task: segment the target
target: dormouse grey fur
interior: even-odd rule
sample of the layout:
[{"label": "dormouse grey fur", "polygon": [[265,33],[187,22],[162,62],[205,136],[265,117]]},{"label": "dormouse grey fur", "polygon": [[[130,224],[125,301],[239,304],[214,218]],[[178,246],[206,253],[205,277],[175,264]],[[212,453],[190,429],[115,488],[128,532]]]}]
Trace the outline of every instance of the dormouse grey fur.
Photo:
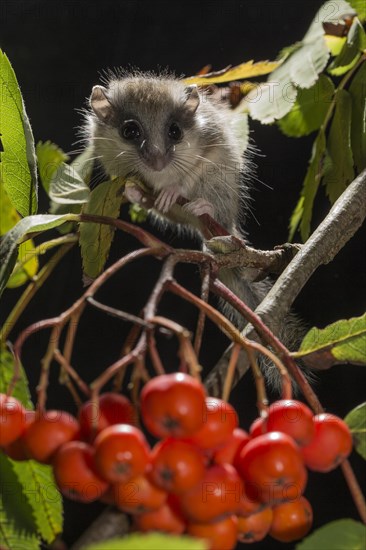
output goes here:
[{"label": "dormouse grey fur", "polygon": [[[243,236],[238,229],[238,223],[241,212],[248,206],[248,195],[243,176],[249,168],[241,141],[236,133],[237,119],[240,115],[195,86],[187,86],[180,80],[171,76],[138,73],[110,78],[105,86],[94,86],[90,99],[91,111],[87,118],[86,134],[94,149],[94,153],[108,175],[125,177],[135,175],[156,193],[155,210],[161,215],[179,224],[198,230],[197,216],[207,212],[231,234]],[[271,286],[270,281],[252,282],[250,269],[241,268],[232,270],[221,270],[220,277],[237,295],[253,309],[261,302]],[[292,314],[285,330],[285,339],[290,347],[298,334],[298,322]],[[224,313],[241,329],[245,324],[244,319],[231,307],[223,304]],[[274,385],[279,385],[280,379],[272,365],[266,365],[266,372],[272,371],[267,377]],[[172,216],[177,197],[187,198],[189,203]]]},{"label": "dormouse grey fur", "polygon": [[187,219],[179,220],[189,225],[194,224],[194,217],[188,214],[192,212],[197,216],[206,211],[232,234],[236,228],[240,207],[240,196],[243,192],[241,177],[245,161],[242,148],[234,130],[236,114],[228,108],[220,104],[195,86],[187,86],[181,81],[172,77],[162,77],[138,74],[110,80],[107,86],[94,86],[90,99],[92,113],[89,118],[89,133],[96,154],[109,176],[122,176],[135,175],[157,194],[156,207],[160,213],[167,214],[179,196],[189,200],[190,204],[186,211]]}]

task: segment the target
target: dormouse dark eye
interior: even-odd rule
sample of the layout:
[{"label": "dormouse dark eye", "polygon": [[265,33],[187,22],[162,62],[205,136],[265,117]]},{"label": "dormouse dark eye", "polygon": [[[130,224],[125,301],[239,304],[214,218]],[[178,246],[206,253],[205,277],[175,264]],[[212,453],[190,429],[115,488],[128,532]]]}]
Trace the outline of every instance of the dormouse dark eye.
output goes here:
[{"label": "dormouse dark eye", "polygon": [[123,137],[127,140],[134,140],[138,139],[141,135],[141,130],[140,126],[136,121],[132,120],[128,120],[123,123],[121,130],[121,133]]},{"label": "dormouse dark eye", "polygon": [[175,122],[173,122],[170,126],[168,132],[169,137],[173,140],[177,141],[181,139],[183,133],[179,125]]}]

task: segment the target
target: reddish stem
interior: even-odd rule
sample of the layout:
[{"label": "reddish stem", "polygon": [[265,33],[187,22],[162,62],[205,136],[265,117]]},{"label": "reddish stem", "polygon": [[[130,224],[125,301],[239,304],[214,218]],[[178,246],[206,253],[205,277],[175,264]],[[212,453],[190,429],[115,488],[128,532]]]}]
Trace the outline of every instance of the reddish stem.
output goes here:
[{"label": "reddish stem", "polygon": [[[205,325],[206,315],[203,310],[199,310],[199,314],[197,323],[197,327],[195,332],[194,349],[198,358],[202,343],[203,333]],[[203,273],[201,291],[201,298],[203,301],[208,302],[209,294],[209,289],[211,274],[208,266],[203,266]]]},{"label": "reddish stem", "polygon": [[360,486],[352,468],[348,460],[344,460],[341,465],[341,468],[354,502],[363,523],[366,524],[366,505],[365,498],[361,490]]}]

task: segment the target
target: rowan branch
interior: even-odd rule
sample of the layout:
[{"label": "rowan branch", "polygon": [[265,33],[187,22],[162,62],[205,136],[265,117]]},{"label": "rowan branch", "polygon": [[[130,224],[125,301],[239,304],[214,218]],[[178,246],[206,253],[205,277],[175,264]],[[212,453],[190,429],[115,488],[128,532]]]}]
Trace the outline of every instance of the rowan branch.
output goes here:
[{"label": "rowan branch", "polygon": [[270,274],[278,275],[282,272],[297,253],[302,249],[302,245],[296,244],[286,243],[277,247],[273,250],[258,250],[248,245],[243,239],[231,235],[229,236],[214,237],[205,243],[205,250],[215,254],[215,261],[219,268],[224,268],[231,269],[236,267],[257,268],[259,271],[258,279],[266,277]]},{"label": "rowan branch", "polygon": [[[278,334],[286,316],[296,298],[312,275],[319,266],[329,263],[351,238],[361,226],[366,216],[366,170],[364,170],[347,188],[331,209],[329,213],[283,272],[264,299],[254,312],[274,334]],[[232,344],[224,353],[206,380],[206,384],[213,394],[221,389],[232,351]],[[236,377],[233,382],[235,386],[250,367],[245,353],[241,352],[237,364]],[[258,338],[250,324],[244,330],[244,335],[251,340]]]},{"label": "rowan branch", "polygon": [[[139,323],[140,337],[127,354],[112,365],[91,385],[92,396],[96,397],[102,386],[113,376],[120,372],[128,363],[140,361],[146,351],[152,326],[164,326],[176,333],[183,345],[185,358],[192,357],[190,362],[194,364],[194,350],[184,328],[166,319],[156,316],[157,305],[165,291],[172,291],[193,304],[207,316],[219,323],[221,329],[227,333],[234,343],[227,351],[206,381],[210,395],[218,395],[216,381],[220,382],[219,387],[225,386],[225,397],[229,393],[231,385],[235,385],[249,367],[248,350],[255,368],[253,350],[258,349],[267,355],[268,350],[249,341],[258,339],[258,333],[276,352],[281,370],[281,361],[296,379],[314,410],[321,412],[322,408],[315,394],[295,364],[288,351],[275,336],[298,293],[318,266],[329,262],[360,227],[366,215],[366,171],[350,185],[334,206],[327,217],[291,262],[255,313],[248,308],[219,281],[211,279],[211,289],[229,301],[251,323],[241,335],[231,323],[207,303],[206,287],[200,299],[176,283],[173,277],[174,265],[179,262],[194,263],[216,274],[221,266],[233,266],[247,255],[246,266],[256,267],[261,271],[271,270],[278,260],[278,256],[264,252],[254,251],[235,237],[210,241],[208,248],[212,252],[183,251],[171,249],[142,230],[116,220],[112,224],[131,233],[151,249],[128,255],[112,266],[98,278],[76,303],[57,318],[46,320],[35,326],[30,327],[20,335],[15,347],[18,355],[26,338],[40,328],[53,328],[55,334],[45,358],[48,362],[43,372],[44,380],[41,386],[45,390],[47,382],[49,359],[55,356],[72,373],[68,358],[64,360],[57,350],[56,343],[64,324],[80,313],[87,302],[111,315],[126,319],[125,313],[99,303],[93,297],[97,290],[119,269],[128,261],[140,255],[157,255],[161,259],[166,258],[158,282],[154,287],[142,315],[143,321]],[[342,466],[348,484],[361,516],[364,517],[365,508],[362,494],[347,461]],[[110,519],[109,534],[126,533],[127,523],[119,530],[126,517],[113,509],[105,512],[104,522]],[[90,528],[89,536],[104,540],[109,537],[100,522]],[[217,243],[227,243],[239,248],[228,253],[211,254]],[[90,216],[82,221],[112,223],[104,217]],[[157,351],[153,346],[154,365],[159,367],[160,362]],[[259,404],[266,407],[264,390],[257,393],[263,397]],[[84,543],[90,540],[85,532]],[[227,358],[231,358],[229,373]],[[79,541],[73,550],[81,547]],[[204,224],[208,219],[200,219]],[[286,379],[286,369],[282,374]]]}]

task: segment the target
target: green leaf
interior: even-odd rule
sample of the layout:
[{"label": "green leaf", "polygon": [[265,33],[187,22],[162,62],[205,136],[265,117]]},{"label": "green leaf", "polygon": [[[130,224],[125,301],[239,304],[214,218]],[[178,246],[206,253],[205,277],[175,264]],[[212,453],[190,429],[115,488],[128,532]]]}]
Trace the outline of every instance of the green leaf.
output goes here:
[{"label": "green leaf", "polygon": [[262,124],[269,124],[286,116],[294,106],[297,96],[297,89],[310,89],[316,84],[319,75],[326,67],[330,54],[330,50],[325,39],[324,22],[343,23],[343,17],[351,15],[355,13],[349,4],[342,0],[332,0],[323,4],[302,41],[287,49],[283,50],[285,54],[285,61],[269,75],[267,83],[259,85],[244,98],[243,103],[248,106],[249,113],[253,119],[260,120]]},{"label": "green leaf", "polygon": [[64,215],[46,215],[41,215],[29,216],[20,220],[13,228],[4,235],[0,243],[0,297],[2,293],[14,267],[16,261],[18,246],[28,233],[35,232],[41,232],[58,226],[68,221],[78,221],[78,216],[70,214]]},{"label": "green leaf", "polygon": [[185,536],[180,536],[180,537],[155,533],[149,534],[137,534],[126,537],[106,541],[88,546],[85,550],[156,550],[160,549],[175,550],[208,550],[208,547],[205,541]]},{"label": "green leaf", "polygon": [[[0,346],[0,393],[6,393],[12,380],[14,373],[14,360],[13,356],[4,346]],[[16,383],[12,395],[15,397],[28,409],[33,410],[33,405],[31,399],[26,376],[23,368],[20,364],[19,377]]]},{"label": "green leaf", "polygon": [[340,53],[329,66],[328,71],[331,75],[340,76],[349,71],[357,62],[360,57],[361,53],[366,47],[366,34],[358,18],[355,17],[348,33],[346,41]]},{"label": "green leaf", "polygon": [[320,128],[328,111],[334,92],[334,86],[331,80],[324,75],[320,75],[318,81],[309,89],[299,90],[297,96],[296,101],[291,110],[288,114],[278,121],[278,125],[284,134],[290,137],[298,137],[306,135]]},{"label": "green leaf", "polygon": [[254,120],[258,120],[263,124],[271,124],[275,121],[282,118],[290,111],[296,100],[297,92],[295,87],[289,80],[288,75],[284,74],[279,74],[275,71],[268,82],[259,84],[245,96],[240,105],[241,106],[247,106],[250,115]]},{"label": "green leaf", "polygon": [[[289,234],[288,238],[289,242],[292,242],[296,231],[300,223],[304,213],[304,207],[305,197],[302,193],[294,210],[291,216],[289,223]],[[307,230],[304,240],[306,240],[310,231],[310,219]]]},{"label": "green leaf", "polygon": [[87,146],[85,150],[72,161],[71,165],[76,171],[82,179],[85,182],[89,184],[92,175],[95,158],[95,154],[94,150],[92,146]]},{"label": "green leaf", "polygon": [[148,215],[148,211],[139,205],[135,203],[130,205],[129,210],[129,215],[131,219],[134,223],[142,223],[147,220]]},{"label": "green leaf", "polygon": [[11,202],[18,212],[23,216],[37,212],[37,185],[36,162],[33,137],[16,77],[7,56],[0,50],[0,80],[2,93],[0,99],[0,131],[3,150],[0,154],[0,179],[2,180]]},{"label": "green leaf", "polygon": [[366,527],[362,524],[351,519],[341,519],[332,522],[318,529],[296,546],[296,550],[316,550],[320,549],[349,550],[364,550],[366,537]]},{"label": "green leaf", "polygon": [[[16,462],[5,456],[0,452],[1,465],[0,470],[7,484],[1,486],[0,505],[0,523],[17,525],[18,520],[21,528],[12,529],[12,536],[22,530],[21,524],[28,525],[29,529],[26,540],[36,541],[36,535],[50,544],[62,530],[62,500],[54,481],[51,467],[32,461]],[[14,374],[14,358],[2,345],[0,351],[0,392],[4,393],[7,391]],[[13,391],[12,395],[21,401],[26,408],[32,410],[33,406],[24,369],[20,365],[19,376]],[[20,508],[17,503],[13,510],[12,492],[19,502]],[[23,547],[13,545],[14,550]],[[23,518],[23,511],[27,518]],[[1,540],[1,527],[0,529],[0,542]],[[6,519],[1,516],[5,514]]]},{"label": "green leaf", "polygon": [[49,187],[53,175],[60,165],[62,163],[67,161],[69,157],[56,145],[50,141],[39,142],[36,147],[36,151],[39,171],[41,182],[47,194],[49,193]]},{"label": "green leaf", "polygon": [[304,242],[308,237],[310,233],[310,225],[315,197],[319,186],[323,171],[323,161],[326,145],[325,133],[322,129],[318,134],[313,146],[312,154],[299,201],[291,217],[289,239],[292,240],[299,223],[300,225],[301,236]]},{"label": "green leaf", "polygon": [[68,207],[70,205],[80,205],[85,203],[89,200],[90,191],[89,187],[83,180],[75,168],[65,163],[61,163],[52,176],[51,179],[49,191],[49,195],[52,202],[51,212],[55,213],[55,208],[60,205],[64,205]]},{"label": "green leaf", "polygon": [[328,61],[330,53],[327,47],[323,36],[311,42],[303,42],[303,47],[292,55],[287,62],[289,66],[288,71],[289,76],[292,83],[301,88],[307,89],[312,87],[318,79],[318,75],[323,71]]},{"label": "green leaf", "polygon": [[304,89],[312,88],[316,83],[319,75],[325,68],[329,60],[330,50],[325,39],[324,22],[330,22],[336,24],[343,23],[343,17],[356,14],[349,4],[343,0],[331,0],[323,5],[318,12],[302,41],[284,50],[286,60],[269,75],[267,83],[261,84],[253,90],[244,98],[243,102],[248,104],[248,109],[253,119],[259,120],[264,124],[269,124],[281,119],[291,111],[296,100],[297,94],[297,88]]},{"label": "green leaf", "polygon": [[40,546],[40,537],[38,536],[31,506],[23,491],[13,467],[14,462],[0,452],[0,469],[1,473],[0,494],[0,543],[1,547],[11,550],[39,550]]},{"label": "green leaf", "polygon": [[347,185],[353,181],[355,175],[353,167],[353,158],[351,146],[351,123],[352,103],[350,94],[346,90],[338,89],[336,95],[336,102],[335,113],[332,120],[327,143],[327,163],[324,172],[323,184],[325,185],[327,195],[333,204],[347,187]]},{"label": "green leaf", "polygon": [[326,369],[335,364],[352,363],[362,365],[366,365],[366,312],[363,316],[335,322],[323,329],[313,328],[306,334],[301,344],[299,351],[293,355],[301,358],[304,362],[310,366],[314,366],[319,369]]},{"label": "green leaf", "polygon": [[246,95],[242,103],[247,105],[250,114],[253,119],[260,120],[262,124],[269,124],[284,117],[292,109],[297,97],[297,88],[306,89],[311,88],[317,82],[319,73],[323,71],[328,61],[330,53],[325,41],[324,32],[312,39],[303,40],[277,69],[270,74],[266,83],[262,83]]},{"label": "green leaf", "polygon": [[[65,163],[61,163],[51,178],[49,193],[51,201],[50,211],[54,214],[79,214],[82,206],[89,200],[90,193],[90,189],[88,185],[84,180],[84,176],[90,178],[92,170],[92,165],[90,161],[92,154],[92,150],[88,148],[69,165]],[[73,231],[73,224],[69,223],[59,227],[59,232],[63,234]]]},{"label": "green leaf", "polygon": [[366,166],[366,62],[363,63],[355,75],[348,90],[352,100],[351,131],[351,142],[354,160],[354,163],[359,174]]},{"label": "green leaf", "polygon": [[355,9],[357,13],[359,18],[362,22],[366,20],[366,4],[365,0],[349,0],[350,5]]},{"label": "green leaf", "polygon": [[37,161],[34,138],[33,133],[23,100],[22,99],[23,115],[23,119],[24,133],[26,141],[26,155],[31,177],[31,185],[29,201],[29,214],[36,214],[38,207],[38,182]]},{"label": "green leaf", "polygon": [[33,517],[38,535],[49,544],[62,532],[63,522],[63,515],[62,498],[55,483],[51,466],[41,464],[32,460],[22,462],[11,461],[13,468],[23,492],[31,507]]},{"label": "green leaf", "polygon": [[[108,225],[84,222],[80,224],[80,242],[84,273],[89,277],[94,279],[101,273],[108,257],[110,248],[114,234],[114,228]],[[124,181],[116,179],[102,183],[97,188],[92,191],[89,201],[83,209],[83,213],[90,214],[108,216],[114,218],[118,217],[123,198]]]},{"label": "green leaf", "polygon": [[0,452],[0,469],[2,473],[2,478],[6,481],[0,485],[0,524],[9,530],[4,533],[0,530],[0,543],[8,544],[9,539],[14,539],[19,536],[26,541],[24,546],[16,545],[8,546],[12,549],[17,550],[21,548],[28,549],[27,542],[32,542],[34,548],[39,548],[40,538],[50,544],[62,530],[62,501],[53,479],[52,468],[32,461],[15,462]]},{"label": "green leaf", "polygon": [[344,420],[350,429],[352,434],[356,451],[366,460],[366,402],[358,406],[348,413]]}]

